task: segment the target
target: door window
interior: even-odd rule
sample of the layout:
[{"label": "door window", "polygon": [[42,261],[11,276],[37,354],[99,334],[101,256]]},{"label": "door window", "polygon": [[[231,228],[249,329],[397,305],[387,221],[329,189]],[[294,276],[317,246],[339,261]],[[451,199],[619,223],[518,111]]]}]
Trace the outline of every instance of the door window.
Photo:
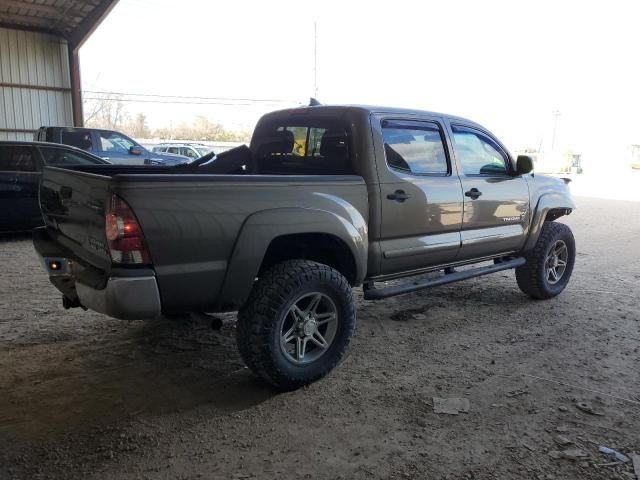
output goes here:
[{"label": "door window", "polygon": [[92,157],[87,156],[61,148],[40,147],[46,165],[55,166],[87,165],[103,164]]},{"label": "door window", "polygon": [[509,163],[507,158],[500,147],[489,137],[475,130],[469,128],[457,126],[452,126],[456,155],[462,167],[464,175],[506,175],[509,171],[508,167]]},{"label": "door window", "polygon": [[429,122],[410,122],[384,121],[382,127],[383,138],[387,163],[391,168],[416,174],[446,175],[450,172],[440,129],[437,124]]},{"label": "door window", "polygon": [[37,170],[32,148],[24,146],[0,146],[0,171],[34,172]]},{"label": "door window", "polygon": [[167,153],[179,155],[177,154],[180,154],[180,148],[178,147],[170,147],[168,148],[167,149]]},{"label": "door window", "polygon": [[128,154],[130,148],[137,145],[133,141],[122,135],[114,132],[103,131],[99,133],[101,145],[101,151],[106,152],[120,154]]}]

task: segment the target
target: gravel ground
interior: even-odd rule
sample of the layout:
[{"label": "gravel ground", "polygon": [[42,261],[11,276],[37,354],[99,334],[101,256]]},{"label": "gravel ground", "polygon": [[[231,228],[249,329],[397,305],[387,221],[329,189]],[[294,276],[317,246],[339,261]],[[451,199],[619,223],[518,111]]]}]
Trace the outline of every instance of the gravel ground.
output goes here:
[{"label": "gravel ground", "polygon": [[[358,328],[346,361],[326,379],[299,391],[281,395],[254,378],[241,362],[234,346],[234,315],[222,315],[223,329],[214,331],[203,317],[183,322],[121,322],[90,312],[61,309],[59,296],[42,271],[28,237],[11,237],[0,240],[0,465],[0,479],[185,479],[208,478],[234,479],[515,478],[548,479],[633,479],[631,462],[617,463],[597,451],[601,444],[628,454],[640,451],[640,203],[578,198],[579,209],[564,220],[574,229],[579,250],[573,278],[563,295],[548,301],[532,301],[519,292],[512,271],[374,303],[363,301],[359,292]],[[470,401],[470,412],[456,415],[434,414],[432,397],[463,397]],[[579,402],[588,402],[594,413],[578,409]]]}]

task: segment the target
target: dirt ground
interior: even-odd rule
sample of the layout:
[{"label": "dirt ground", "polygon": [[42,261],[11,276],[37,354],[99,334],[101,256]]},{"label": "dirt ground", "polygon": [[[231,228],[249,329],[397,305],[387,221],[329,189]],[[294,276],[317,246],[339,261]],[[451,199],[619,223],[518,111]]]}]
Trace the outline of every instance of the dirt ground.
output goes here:
[{"label": "dirt ground", "polygon": [[[195,319],[189,322],[122,322],[89,312],[62,309],[58,294],[48,281],[26,236],[0,239],[0,479],[186,479],[209,478],[234,479],[432,479],[510,479],[633,479],[631,462],[619,464],[597,451],[602,444],[628,454],[640,451],[640,202],[577,198],[579,209],[565,220],[574,230],[579,251],[572,281],[563,295],[548,301],[532,301],[518,291],[512,271],[375,303],[363,301],[358,291],[358,326],[347,360],[325,380],[295,392],[279,394],[253,377],[241,362],[235,348],[233,315],[224,315],[222,331],[211,330],[207,320]],[[467,397],[471,411],[454,416],[433,413],[433,397]],[[557,452],[583,450],[584,459],[557,458]],[[594,413],[579,410],[577,402],[589,402]]]}]

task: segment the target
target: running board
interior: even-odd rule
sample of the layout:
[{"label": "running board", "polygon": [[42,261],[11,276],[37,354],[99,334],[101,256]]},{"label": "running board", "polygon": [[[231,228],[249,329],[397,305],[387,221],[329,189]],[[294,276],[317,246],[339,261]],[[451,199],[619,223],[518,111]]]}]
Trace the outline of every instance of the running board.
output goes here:
[{"label": "running board", "polygon": [[509,260],[504,260],[492,265],[446,274],[440,277],[420,283],[407,283],[395,286],[384,288],[375,288],[372,283],[371,286],[364,285],[364,300],[377,300],[421,290],[459,281],[519,267],[526,263],[525,257],[517,257]]}]

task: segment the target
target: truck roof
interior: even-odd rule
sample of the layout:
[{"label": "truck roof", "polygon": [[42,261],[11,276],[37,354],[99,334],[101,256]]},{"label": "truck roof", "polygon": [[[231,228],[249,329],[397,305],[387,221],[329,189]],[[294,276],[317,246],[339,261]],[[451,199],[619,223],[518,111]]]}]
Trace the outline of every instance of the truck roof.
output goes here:
[{"label": "truck roof", "polygon": [[477,126],[485,130],[486,128],[467,118],[442,113],[423,110],[392,107],[351,104],[342,104],[338,105],[327,105],[305,106],[297,107],[275,111],[265,115],[265,117],[279,117],[284,115],[309,113],[314,112],[322,112],[326,114],[337,114],[349,112],[364,112],[370,114],[395,114],[419,116],[425,116],[440,117],[458,121]]},{"label": "truck roof", "polygon": [[52,148],[62,148],[79,151],[89,155],[96,156],[90,152],[81,149],[71,145],[63,144],[52,142],[31,141],[19,140],[0,140],[0,144],[5,145],[15,145],[32,146],[36,146]]}]

